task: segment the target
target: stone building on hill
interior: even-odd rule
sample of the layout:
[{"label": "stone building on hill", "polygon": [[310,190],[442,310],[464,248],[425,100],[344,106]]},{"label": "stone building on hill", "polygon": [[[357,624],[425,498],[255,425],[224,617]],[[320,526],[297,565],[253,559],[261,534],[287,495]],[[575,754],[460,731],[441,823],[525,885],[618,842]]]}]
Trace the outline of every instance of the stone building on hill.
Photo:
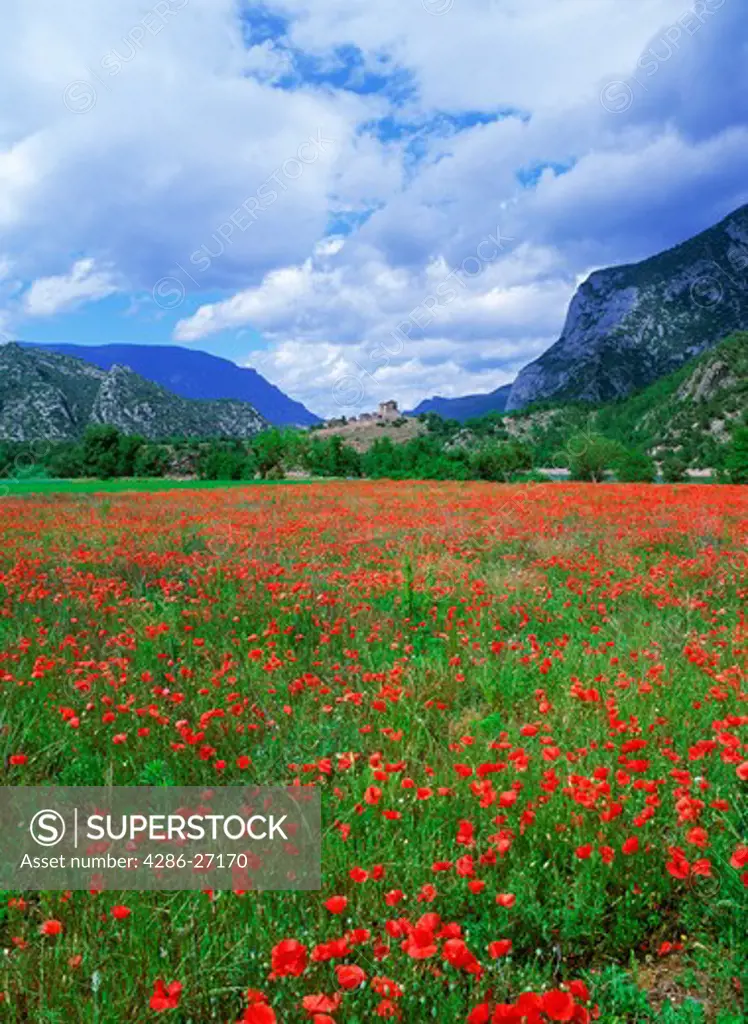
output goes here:
[{"label": "stone building on hill", "polygon": [[397,402],[394,400],[390,400],[379,403],[379,416],[386,419],[396,419],[399,414]]}]

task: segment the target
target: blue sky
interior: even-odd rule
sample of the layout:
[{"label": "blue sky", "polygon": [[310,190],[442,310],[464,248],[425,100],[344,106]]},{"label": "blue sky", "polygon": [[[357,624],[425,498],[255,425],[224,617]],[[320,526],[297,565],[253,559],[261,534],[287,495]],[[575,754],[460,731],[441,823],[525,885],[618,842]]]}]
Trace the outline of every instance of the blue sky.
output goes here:
[{"label": "blue sky", "polygon": [[748,201],[748,10],[740,0],[316,0],[275,0],[259,5],[231,0],[126,0],[93,7],[84,0],[6,0],[0,58],[0,322],[1,337],[40,341],[169,343],[192,345],[253,366],[289,394],[323,415],[341,410],[341,396],[355,394],[360,409],[392,396],[408,407],[424,397],[493,390],[555,341],[575,286],[597,267],[640,259],[686,238]]}]

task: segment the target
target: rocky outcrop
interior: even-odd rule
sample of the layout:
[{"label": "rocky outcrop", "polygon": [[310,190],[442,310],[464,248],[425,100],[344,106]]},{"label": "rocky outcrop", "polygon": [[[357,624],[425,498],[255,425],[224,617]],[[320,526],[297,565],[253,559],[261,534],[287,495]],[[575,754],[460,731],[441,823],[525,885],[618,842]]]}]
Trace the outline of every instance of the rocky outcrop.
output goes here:
[{"label": "rocky outcrop", "polygon": [[0,348],[0,439],[17,441],[74,439],[80,436],[89,424],[110,424],[128,434],[138,434],[153,440],[171,437],[250,437],[266,427],[267,422],[250,403],[233,400],[191,400],[178,396],[132,372],[129,368],[117,365],[106,371],[78,359],[10,343]]},{"label": "rocky outcrop", "polygon": [[744,206],[714,227],[676,247],[639,263],[594,272],[579,288],[570,305],[561,337],[549,350],[521,371],[511,389],[506,410],[510,412],[541,401],[578,400],[600,403],[621,398],[671,372],[736,330],[748,328],[748,206]]}]

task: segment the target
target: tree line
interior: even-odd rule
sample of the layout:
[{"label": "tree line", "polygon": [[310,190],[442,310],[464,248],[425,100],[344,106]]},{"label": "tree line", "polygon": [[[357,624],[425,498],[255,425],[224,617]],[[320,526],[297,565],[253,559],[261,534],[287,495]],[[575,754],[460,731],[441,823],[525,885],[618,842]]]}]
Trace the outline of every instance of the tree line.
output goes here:
[{"label": "tree line", "polygon": [[[583,430],[555,439],[555,446],[549,450],[547,438],[540,444],[510,436],[500,416],[493,414],[462,424],[429,414],[421,418],[426,431],[405,443],[395,443],[388,437],[379,438],[366,452],[359,452],[338,436],[319,436],[318,432],[271,428],[246,440],[170,438],[158,443],[105,425],[89,427],[79,441],[41,442],[0,442],[0,478],[99,478],[194,477],[205,480],[276,480],[297,472],[314,477],[508,481],[542,479],[539,469],[568,469],[572,480],[601,481],[611,477],[622,482],[646,482],[658,479],[658,468],[653,458],[642,449],[628,447],[616,439]],[[748,426],[738,426],[725,450],[718,478],[736,483],[748,483]],[[659,462],[659,476],[668,483],[686,479],[688,463],[679,452],[665,452]]]}]

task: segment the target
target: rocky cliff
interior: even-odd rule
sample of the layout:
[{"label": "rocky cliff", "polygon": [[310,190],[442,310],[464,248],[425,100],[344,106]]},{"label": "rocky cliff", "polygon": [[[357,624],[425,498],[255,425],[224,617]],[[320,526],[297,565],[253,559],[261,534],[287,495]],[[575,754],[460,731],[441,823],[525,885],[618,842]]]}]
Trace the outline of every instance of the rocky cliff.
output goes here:
[{"label": "rocky cliff", "polygon": [[550,349],[520,372],[508,397],[507,412],[541,401],[579,400],[599,403],[621,398],[669,373],[736,330],[748,328],[748,204],[712,228],[667,251],[639,263],[596,271],[580,286],[571,303],[561,337]]}]

